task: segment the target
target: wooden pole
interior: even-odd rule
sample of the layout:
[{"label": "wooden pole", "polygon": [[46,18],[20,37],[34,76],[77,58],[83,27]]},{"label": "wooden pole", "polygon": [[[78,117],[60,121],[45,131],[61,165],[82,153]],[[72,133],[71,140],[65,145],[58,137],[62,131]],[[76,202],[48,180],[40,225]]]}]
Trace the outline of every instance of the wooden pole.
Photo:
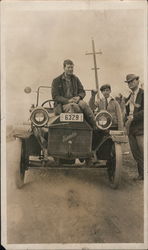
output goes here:
[{"label": "wooden pole", "polygon": [[93,38],[92,41],[92,53],[86,53],[86,55],[93,55],[94,66],[95,67],[91,69],[94,70],[95,70],[95,79],[96,85],[97,95],[97,99],[100,99],[99,90],[99,86],[98,75],[97,70],[100,68],[97,67],[96,54],[102,54],[102,52],[101,51],[97,52],[95,52],[95,44]]}]

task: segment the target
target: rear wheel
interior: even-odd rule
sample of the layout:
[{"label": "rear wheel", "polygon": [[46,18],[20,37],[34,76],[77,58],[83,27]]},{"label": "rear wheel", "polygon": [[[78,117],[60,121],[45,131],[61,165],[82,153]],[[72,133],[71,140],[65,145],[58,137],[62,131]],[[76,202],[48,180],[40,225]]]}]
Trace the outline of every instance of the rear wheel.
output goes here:
[{"label": "rear wheel", "polygon": [[16,173],[16,184],[17,188],[22,188],[22,187],[24,184],[25,172],[28,167],[29,161],[29,155],[27,150],[27,146],[25,140],[22,140],[21,143],[21,150],[20,163],[17,168]]},{"label": "rear wheel", "polygon": [[107,167],[108,175],[111,187],[115,189],[118,188],[118,187],[120,183],[121,173],[122,161],[122,157],[121,144],[119,144],[115,142],[113,142],[111,146],[110,157],[110,158],[107,162]]}]

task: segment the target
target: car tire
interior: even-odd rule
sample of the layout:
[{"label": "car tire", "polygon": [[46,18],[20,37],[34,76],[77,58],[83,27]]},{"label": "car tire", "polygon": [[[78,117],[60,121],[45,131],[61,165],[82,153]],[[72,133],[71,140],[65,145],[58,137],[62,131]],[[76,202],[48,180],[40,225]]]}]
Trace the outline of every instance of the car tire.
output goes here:
[{"label": "car tire", "polygon": [[28,166],[29,162],[29,156],[27,150],[27,148],[25,140],[21,140],[21,150],[20,161],[20,165],[19,163],[16,171],[16,177],[15,175],[16,181],[16,185],[18,189],[19,187],[19,189],[23,187],[24,183],[25,176],[25,172]]},{"label": "car tire", "polygon": [[110,157],[110,158],[107,162],[107,169],[110,185],[113,189],[117,189],[120,183],[121,176],[122,160],[122,155],[121,144],[114,142],[113,142],[111,146]]}]

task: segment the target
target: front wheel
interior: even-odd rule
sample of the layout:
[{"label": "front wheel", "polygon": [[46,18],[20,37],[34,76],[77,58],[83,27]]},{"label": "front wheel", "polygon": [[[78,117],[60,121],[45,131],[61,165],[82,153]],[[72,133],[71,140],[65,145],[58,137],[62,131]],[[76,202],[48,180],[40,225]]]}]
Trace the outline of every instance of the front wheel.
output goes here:
[{"label": "front wheel", "polygon": [[18,164],[16,172],[16,184],[17,188],[20,188],[18,189],[22,188],[22,187],[24,184],[25,172],[28,167],[29,161],[29,156],[27,150],[27,146],[25,140],[21,140],[21,151],[20,160],[20,164]]},{"label": "front wheel", "polygon": [[107,170],[110,183],[111,187],[115,189],[119,187],[121,175],[122,159],[122,155],[121,144],[114,142],[113,142],[111,146],[110,155],[109,161],[108,159],[107,162]]}]

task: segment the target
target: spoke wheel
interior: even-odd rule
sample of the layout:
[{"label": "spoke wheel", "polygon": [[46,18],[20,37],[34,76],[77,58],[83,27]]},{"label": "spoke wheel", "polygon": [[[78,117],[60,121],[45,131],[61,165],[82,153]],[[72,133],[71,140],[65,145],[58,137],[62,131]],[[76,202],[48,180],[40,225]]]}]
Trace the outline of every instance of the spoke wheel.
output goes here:
[{"label": "spoke wheel", "polygon": [[122,156],[121,145],[115,142],[114,142],[111,147],[110,155],[110,159],[107,162],[107,170],[110,183],[110,186],[115,189],[118,188],[118,187],[120,183],[121,172],[122,162]]},{"label": "spoke wheel", "polygon": [[27,151],[27,147],[25,142],[23,139],[21,142],[21,150],[20,163],[17,168],[16,173],[16,184],[17,188],[20,188],[18,189],[22,188],[22,187],[24,184],[25,172],[28,167],[29,161],[29,156]]}]

